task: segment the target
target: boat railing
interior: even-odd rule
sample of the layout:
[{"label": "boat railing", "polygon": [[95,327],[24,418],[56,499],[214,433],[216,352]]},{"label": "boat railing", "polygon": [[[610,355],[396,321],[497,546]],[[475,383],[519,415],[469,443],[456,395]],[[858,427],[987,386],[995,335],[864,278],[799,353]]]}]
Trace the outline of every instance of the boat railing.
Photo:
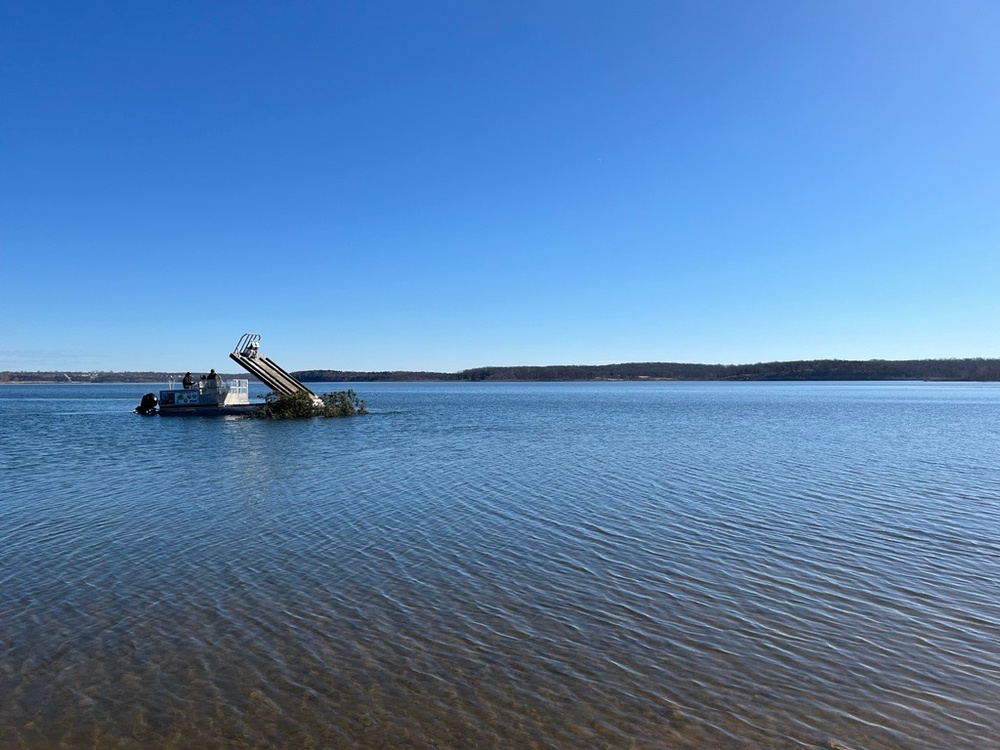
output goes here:
[{"label": "boat railing", "polygon": [[228,393],[238,395],[245,395],[249,398],[249,381],[246,379],[232,379],[224,382],[224,387]]}]

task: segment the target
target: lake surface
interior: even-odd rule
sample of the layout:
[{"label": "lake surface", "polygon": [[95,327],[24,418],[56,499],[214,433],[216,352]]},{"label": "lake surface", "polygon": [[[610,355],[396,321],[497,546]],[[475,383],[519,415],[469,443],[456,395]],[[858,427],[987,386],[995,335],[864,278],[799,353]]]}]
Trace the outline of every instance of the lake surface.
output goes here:
[{"label": "lake surface", "polygon": [[215,418],[142,418],[131,413],[149,385],[0,386],[0,748],[692,748],[908,750],[1000,747],[1000,384],[816,383],[388,384],[354,385],[373,413],[365,417],[287,422]]}]

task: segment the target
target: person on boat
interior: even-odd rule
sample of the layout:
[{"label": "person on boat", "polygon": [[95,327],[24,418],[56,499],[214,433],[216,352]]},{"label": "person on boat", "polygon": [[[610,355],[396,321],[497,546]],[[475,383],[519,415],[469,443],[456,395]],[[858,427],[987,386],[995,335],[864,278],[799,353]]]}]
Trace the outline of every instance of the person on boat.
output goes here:
[{"label": "person on boat", "polygon": [[182,384],[184,389],[189,389],[193,387],[194,383],[193,378],[190,372],[187,372],[183,378]]},{"label": "person on boat", "polygon": [[207,376],[208,380],[215,380],[217,379],[217,375],[213,368]]}]

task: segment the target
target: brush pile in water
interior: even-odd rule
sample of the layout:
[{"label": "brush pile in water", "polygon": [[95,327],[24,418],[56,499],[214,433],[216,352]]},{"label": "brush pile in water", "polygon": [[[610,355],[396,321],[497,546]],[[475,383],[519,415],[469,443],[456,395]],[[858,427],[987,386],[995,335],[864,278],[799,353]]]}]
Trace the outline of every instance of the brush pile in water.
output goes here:
[{"label": "brush pile in water", "polygon": [[325,393],[320,396],[324,406],[318,407],[313,404],[310,394],[302,392],[287,396],[272,393],[265,397],[265,404],[254,413],[255,417],[273,419],[286,419],[307,418],[319,416],[330,417],[351,416],[368,414],[365,402],[352,390]]}]

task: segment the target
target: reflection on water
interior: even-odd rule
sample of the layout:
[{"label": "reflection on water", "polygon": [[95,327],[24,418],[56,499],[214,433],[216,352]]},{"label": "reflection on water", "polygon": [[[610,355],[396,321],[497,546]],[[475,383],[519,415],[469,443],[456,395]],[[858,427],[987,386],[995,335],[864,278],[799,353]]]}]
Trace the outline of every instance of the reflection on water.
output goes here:
[{"label": "reflection on water", "polygon": [[1000,462],[1000,386],[934,384],[607,384],[369,384],[356,387],[374,412],[365,418],[294,423],[202,418],[163,420],[130,414],[144,388],[133,386],[0,386],[0,748],[409,747],[848,748],[855,749],[986,748],[1000,744]]}]

